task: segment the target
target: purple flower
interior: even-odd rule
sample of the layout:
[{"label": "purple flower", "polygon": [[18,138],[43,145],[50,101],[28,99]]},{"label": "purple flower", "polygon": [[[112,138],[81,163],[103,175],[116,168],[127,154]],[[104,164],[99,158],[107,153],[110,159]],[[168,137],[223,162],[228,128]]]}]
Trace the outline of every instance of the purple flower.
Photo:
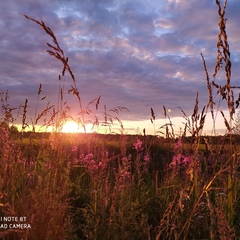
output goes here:
[{"label": "purple flower", "polygon": [[78,147],[77,146],[73,146],[71,150],[73,152],[77,152],[78,151]]},{"label": "purple flower", "polygon": [[151,159],[150,154],[149,156],[148,154],[143,157],[143,158],[145,162],[149,163]]},{"label": "purple flower", "polygon": [[137,151],[143,151],[144,148],[142,146],[142,142],[139,138],[133,145],[133,148]]},{"label": "purple flower", "polygon": [[91,154],[87,154],[84,159],[84,162],[87,163],[91,161],[92,159],[93,161],[93,154],[89,153]]},{"label": "purple flower", "polygon": [[193,159],[191,157],[180,154],[179,154],[175,156],[174,156],[172,161],[170,165],[170,168],[182,167],[186,167],[190,166],[193,162]]},{"label": "purple flower", "polygon": [[180,138],[176,144],[175,142],[174,152],[179,151],[180,150],[181,152],[182,148],[182,141]]}]

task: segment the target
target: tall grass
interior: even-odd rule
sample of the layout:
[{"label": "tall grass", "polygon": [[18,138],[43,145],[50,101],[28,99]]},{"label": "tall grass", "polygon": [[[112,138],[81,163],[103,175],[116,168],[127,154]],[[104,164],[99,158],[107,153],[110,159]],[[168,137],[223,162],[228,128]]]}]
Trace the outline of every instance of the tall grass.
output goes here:
[{"label": "tall grass", "polygon": [[[0,238],[9,240],[20,239],[117,239],[227,239],[237,239],[240,235],[240,222],[238,218],[240,213],[239,200],[240,193],[239,182],[239,150],[237,146],[237,136],[233,134],[233,124],[234,116],[239,100],[235,101],[231,84],[231,66],[229,45],[227,39],[225,13],[227,1],[222,5],[217,1],[219,20],[219,27],[217,60],[212,83],[203,54],[201,54],[206,75],[206,83],[209,95],[209,100],[202,109],[198,109],[200,96],[197,91],[192,115],[188,116],[181,108],[185,125],[180,135],[175,135],[172,123],[164,105],[163,110],[167,122],[156,131],[156,119],[154,111],[151,107],[151,120],[154,126],[154,136],[144,135],[124,135],[124,126],[117,115],[127,109],[123,106],[108,110],[106,105],[103,106],[103,115],[99,117],[100,95],[84,107],[74,74],[64,53],[51,29],[42,22],[26,16],[25,17],[40,26],[53,39],[53,44],[46,44],[49,48],[48,53],[62,63],[63,67],[59,76],[59,92],[57,104],[47,103],[44,109],[39,109],[39,103],[46,100],[40,83],[37,93],[37,102],[34,116],[28,117],[28,100],[16,107],[9,106],[9,93],[1,92],[0,159]],[[217,111],[213,98],[215,90],[227,104],[230,118],[228,120],[221,110],[226,127],[226,135],[220,137],[202,136],[206,116],[209,111],[212,117],[214,131]],[[93,120],[91,122],[95,129],[101,127],[105,128],[107,134],[65,134],[61,132],[62,126],[69,118],[75,120],[86,130],[86,124],[90,123],[90,114]],[[68,116],[68,108],[64,103],[65,93],[72,94],[78,101],[80,114],[76,117]],[[216,83],[216,76],[223,66],[225,66],[226,85],[222,86]],[[53,126],[54,131],[50,133],[36,133],[36,126],[40,123],[45,127]],[[116,121],[122,131],[117,135],[108,135]],[[68,73],[71,77],[72,85],[70,89],[65,89],[64,75]],[[22,128],[19,132],[13,125],[20,116],[22,120]],[[27,127],[31,127],[31,132],[26,132]]]}]

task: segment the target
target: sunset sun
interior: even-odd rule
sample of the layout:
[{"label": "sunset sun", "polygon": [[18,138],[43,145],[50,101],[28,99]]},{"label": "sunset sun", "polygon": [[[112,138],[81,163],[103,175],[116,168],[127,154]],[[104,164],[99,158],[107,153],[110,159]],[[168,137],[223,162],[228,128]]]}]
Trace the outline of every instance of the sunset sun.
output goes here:
[{"label": "sunset sun", "polygon": [[[68,121],[63,125],[62,132],[67,133],[83,133],[85,132],[83,127],[77,123],[73,121]],[[86,128],[86,132],[89,133],[90,133],[92,129],[91,130],[91,125],[86,125],[85,128]]]}]

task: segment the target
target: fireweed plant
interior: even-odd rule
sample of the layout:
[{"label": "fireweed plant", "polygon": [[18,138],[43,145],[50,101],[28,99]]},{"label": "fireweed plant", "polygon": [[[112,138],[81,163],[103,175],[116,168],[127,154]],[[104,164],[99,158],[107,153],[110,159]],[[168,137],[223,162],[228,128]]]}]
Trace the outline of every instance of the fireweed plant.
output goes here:
[{"label": "fireweed plant", "polygon": [[[100,96],[96,98],[84,108],[75,76],[64,53],[51,29],[42,22],[26,16],[25,17],[40,26],[53,39],[53,44],[47,43],[48,53],[63,64],[63,68],[58,78],[59,90],[57,104],[46,103],[44,109],[39,108],[48,98],[43,95],[44,89],[40,83],[37,93],[37,102],[33,118],[28,118],[28,100],[16,107],[9,106],[9,92],[1,92],[0,156],[1,160],[0,171],[0,219],[11,216],[18,218],[9,222],[0,222],[0,238],[12,240],[27,239],[90,239],[140,239],[238,239],[240,235],[240,222],[238,217],[240,213],[239,162],[239,150],[237,146],[237,135],[233,134],[234,113],[239,104],[239,97],[235,102],[231,82],[231,66],[229,45],[227,38],[225,13],[227,1],[221,6],[220,1],[216,0],[219,18],[219,33],[217,41],[217,61],[212,82],[210,79],[203,54],[201,54],[206,78],[209,100],[202,109],[199,109],[199,97],[197,93],[192,115],[188,117],[182,108],[184,127],[182,133],[177,136],[174,132],[173,125],[164,105],[163,112],[167,122],[156,131],[156,118],[153,108],[151,108],[151,119],[154,129],[154,137],[145,133],[132,136],[124,134],[123,122],[117,117],[120,112],[127,110],[124,106],[108,110],[105,104],[103,108],[103,114],[99,116]],[[226,135],[220,137],[202,136],[206,114],[210,112],[213,122],[213,133],[219,106],[215,109],[214,89],[222,101],[226,101],[230,117],[229,121],[220,110],[226,126]],[[86,130],[86,124],[91,123],[94,129],[104,128],[107,132],[103,135],[95,134],[61,134],[62,125],[69,119],[74,120]],[[65,100],[66,92],[76,98],[79,106],[79,114],[75,117],[71,116],[70,108]],[[216,76],[223,66],[225,67],[226,84],[222,86],[216,82]],[[53,127],[54,131],[50,133],[36,133],[36,126],[40,124],[43,128]],[[122,133],[118,135],[107,134],[117,121]],[[21,116],[22,122],[22,131],[18,131],[14,124]],[[66,73],[71,76],[71,89],[66,89]],[[10,224],[17,224],[15,229],[3,226]],[[20,217],[25,217],[25,222],[20,222]],[[31,132],[25,132],[30,126]]]}]

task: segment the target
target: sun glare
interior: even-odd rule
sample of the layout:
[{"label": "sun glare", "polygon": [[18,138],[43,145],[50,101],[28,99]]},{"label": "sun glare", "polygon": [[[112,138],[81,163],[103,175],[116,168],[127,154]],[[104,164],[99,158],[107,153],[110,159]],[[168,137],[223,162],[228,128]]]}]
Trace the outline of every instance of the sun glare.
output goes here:
[{"label": "sun glare", "polygon": [[[63,125],[62,132],[67,133],[83,133],[85,132],[83,127],[76,123],[77,122],[70,121],[68,121]],[[91,133],[92,132],[91,125],[87,125],[85,126],[86,130],[87,133]]]}]

